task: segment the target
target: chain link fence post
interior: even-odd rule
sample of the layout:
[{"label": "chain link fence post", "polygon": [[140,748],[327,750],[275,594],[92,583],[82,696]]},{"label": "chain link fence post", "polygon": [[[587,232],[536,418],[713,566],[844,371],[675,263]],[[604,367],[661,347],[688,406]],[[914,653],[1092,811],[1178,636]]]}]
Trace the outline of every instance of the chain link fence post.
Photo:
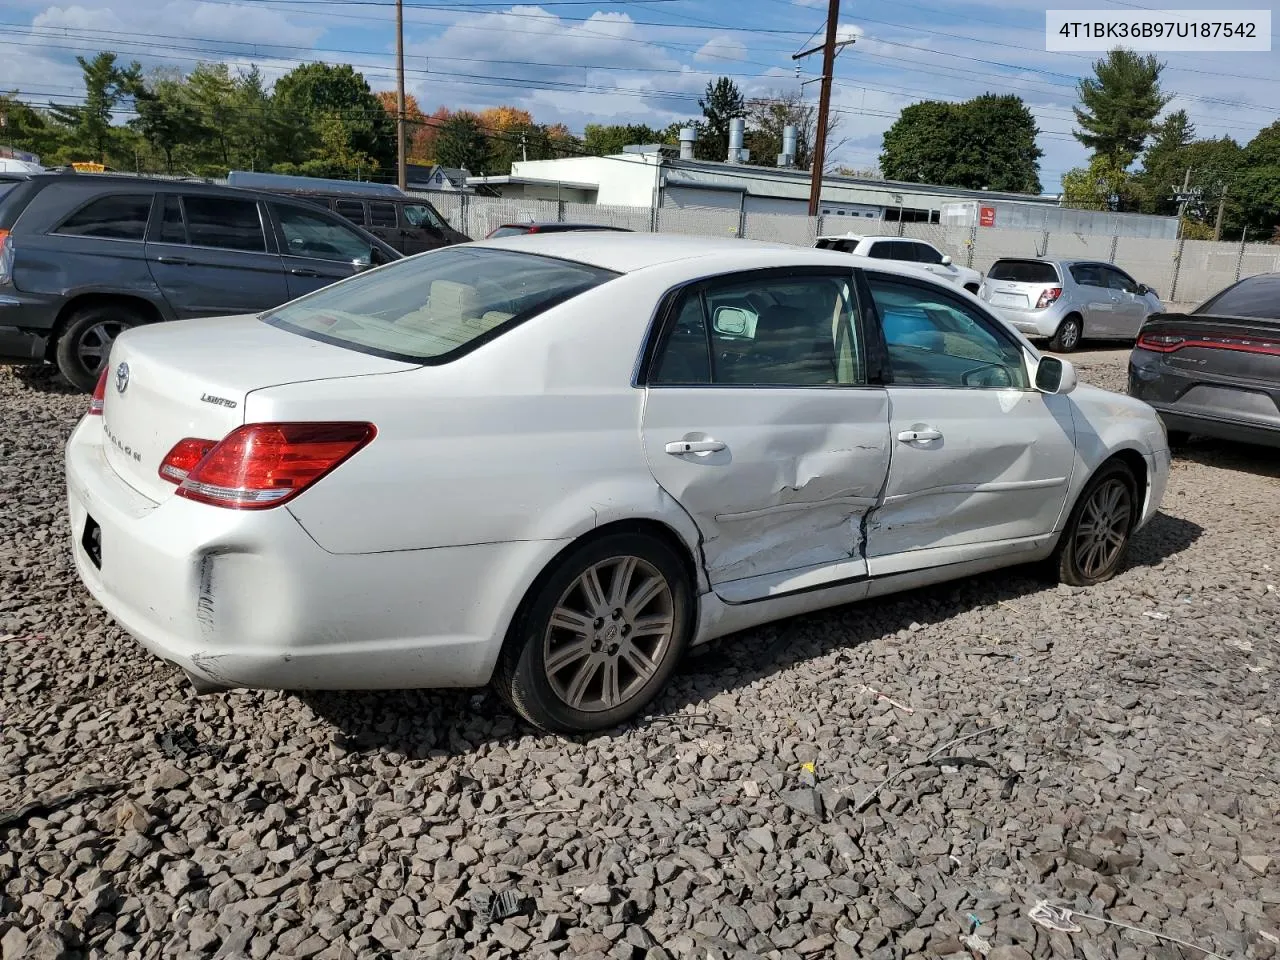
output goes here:
[{"label": "chain link fence post", "polygon": [[461,225],[461,231],[469,236],[475,237],[476,233],[469,219],[470,205],[470,193],[463,192],[460,196],[460,208],[459,217]]},{"label": "chain link fence post", "polygon": [[1109,258],[1108,262],[1114,266],[1118,247],[1120,225],[1117,221],[1116,228],[1116,232],[1111,239]]},{"label": "chain link fence post", "polygon": [[1176,302],[1178,282],[1180,276],[1184,245],[1186,240],[1185,236],[1180,235],[1177,242],[1177,246],[1174,255],[1174,268],[1169,298],[1171,302]]},{"label": "chain link fence post", "polygon": [[1243,258],[1245,254],[1245,249],[1247,237],[1247,226],[1242,231],[1242,236],[1237,256],[1235,275],[1235,280],[1239,281],[1241,277]]},{"label": "chain link fence post", "polygon": [[1040,257],[1046,257],[1048,254],[1051,232],[1046,228],[1042,233],[1040,245],[1041,248],[1037,255]]},{"label": "chain link fence post", "polygon": [[972,268],[973,266],[978,228],[977,220],[970,224],[969,236],[966,242],[966,268]]},{"label": "chain link fence post", "polygon": [[557,199],[557,221],[562,223],[565,221],[566,203],[561,199]]}]

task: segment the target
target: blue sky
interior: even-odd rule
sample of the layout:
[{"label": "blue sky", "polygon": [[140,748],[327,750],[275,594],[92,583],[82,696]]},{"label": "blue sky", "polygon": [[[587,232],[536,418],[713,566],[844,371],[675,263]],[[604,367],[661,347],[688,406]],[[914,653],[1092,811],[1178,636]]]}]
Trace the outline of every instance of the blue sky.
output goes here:
[{"label": "blue sky", "polygon": [[[795,90],[820,71],[820,57],[802,60],[799,80],[791,54],[820,42],[827,0],[624,0],[612,3],[577,0],[516,6],[492,0],[405,0],[407,85],[425,110],[510,104],[528,109],[539,122],[562,122],[579,132],[586,123],[642,122],[657,126],[698,114],[697,99],[708,80],[730,74],[748,96]],[[883,134],[904,106],[923,99],[963,99],[986,92],[1020,94],[1038,118],[1044,188],[1056,192],[1062,172],[1086,160],[1086,152],[1071,136],[1076,77],[1088,74],[1095,55],[1045,52],[1044,9],[1130,9],[1141,5],[1117,0],[1034,2],[1030,0],[845,0],[839,23],[842,35],[859,39],[838,58],[832,104],[838,118],[834,160],[858,168],[874,164]],[[387,0],[88,0],[72,4],[8,0],[0,13],[0,90],[19,90],[28,101],[73,101],[81,89],[74,56],[114,48],[124,59],[189,68],[202,58],[257,64],[272,78],[309,59],[354,63],[377,89],[394,88],[394,6]],[[1167,109],[1186,108],[1201,136],[1231,136],[1242,143],[1278,117],[1280,58],[1273,53],[1166,54],[1165,90],[1176,97]],[[817,98],[817,83],[804,86],[806,97]],[[1206,6],[1165,2],[1163,8]]]}]

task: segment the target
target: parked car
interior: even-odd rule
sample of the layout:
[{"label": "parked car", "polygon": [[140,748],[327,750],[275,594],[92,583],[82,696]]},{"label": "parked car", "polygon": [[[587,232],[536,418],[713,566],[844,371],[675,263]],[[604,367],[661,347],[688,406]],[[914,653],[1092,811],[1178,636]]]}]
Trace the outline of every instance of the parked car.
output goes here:
[{"label": "parked car", "polygon": [[1188,313],[1153,316],[1142,328],[1129,361],[1129,394],[1153,406],[1166,424],[1171,442],[1181,444],[1192,434],[1271,446],[1280,446],[1280,272],[1247,277],[1220,292]]},{"label": "parked car", "polygon": [[556,222],[531,222],[501,224],[487,234],[486,239],[493,239],[510,236],[539,233],[555,233],[575,231],[596,231],[633,232],[625,228],[593,224]]},{"label": "parked car", "polygon": [[54,362],[70,383],[90,392],[101,373],[114,338],[125,329],[153,322],[258,311],[281,304],[355,272],[400,258],[398,251],[333,214],[309,203],[203,183],[101,175],[37,174],[0,195],[0,363]]},{"label": "parked car", "polygon": [[837,251],[877,259],[919,264],[936,276],[976,294],[983,280],[981,272],[954,264],[952,258],[925,241],[897,237],[869,236],[850,233],[819,237],[815,244],[817,248]]},{"label": "parked car", "polygon": [[426,198],[401,192],[395,185],[242,171],[231,171],[227,184],[268,193],[283,194],[309,200],[327,208],[374,235],[403,254],[410,255],[458,243],[469,242],[470,238],[452,227]]},{"label": "parked car", "polygon": [[1029,337],[1048,339],[1051,351],[1073,352],[1084,338],[1134,340],[1148,316],[1165,310],[1156,291],[1112,264],[1085,260],[1053,260],[1041,258],[1009,258],[997,260],[989,270],[978,295],[1011,324]]},{"label": "parked car", "polygon": [[1170,471],[1163,427],[1146,403],[1079,384],[1068,360],[1043,356],[974,299],[912,267],[794,247],[692,237],[571,233],[460,245],[379,268],[260,315],[139,328],[119,336],[88,411],[67,443],[66,471],[76,567],[89,590],[118,622],[206,691],[239,686],[292,689],[480,686],[490,681],[527,720],[554,732],[606,728],[636,714],[663,687],[688,646],[783,617],[1010,565],[1044,560],[1063,582],[1094,585],[1118,571],[1131,535],[1157,512]]}]

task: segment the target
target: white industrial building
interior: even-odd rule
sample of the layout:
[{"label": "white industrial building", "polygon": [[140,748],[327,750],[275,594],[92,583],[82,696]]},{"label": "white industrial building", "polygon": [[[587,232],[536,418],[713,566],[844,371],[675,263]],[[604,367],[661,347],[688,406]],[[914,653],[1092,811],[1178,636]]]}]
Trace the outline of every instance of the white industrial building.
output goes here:
[{"label": "white industrial building", "polygon": [[[628,147],[621,155],[515,162],[509,175],[468,178],[467,184],[481,193],[506,198],[633,208],[734,210],[744,214],[790,214],[807,217],[810,188],[810,173],[787,166],[794,154],[794,138],[783,141],[792,151],[779,156],[780,167],[751,166],[741,148],[742,126],[731,128],[730,158],[723,162],[692,160],[692,130],[679,149],[656,145]],[[824,232],[873,231],[871,222],[924,223],[1160,238],[1176,237],[1177,218],[1068,209],[1058,205],[1057,198],[828,175],[823,181],[820,206]]]}]

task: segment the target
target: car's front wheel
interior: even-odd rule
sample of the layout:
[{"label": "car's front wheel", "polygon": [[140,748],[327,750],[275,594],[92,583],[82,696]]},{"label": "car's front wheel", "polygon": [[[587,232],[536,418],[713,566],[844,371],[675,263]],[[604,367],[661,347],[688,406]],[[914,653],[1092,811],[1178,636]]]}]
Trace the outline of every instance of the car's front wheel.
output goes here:
[{"label": "car's front wheel", "polygon": [[660,538],[641,533],[615,533],[585,543],[565,555],[534,592],[513,626],[494,677],[499,692],[522,717],[540,728],[557,733],[587,732],[615,726],[638,713],[666,683],[688,644],[693,626],[693,592],[680,557]]},{"label": "car's front wheel", "polygon": [[1136,480],[1129,467],[1117,460],[1105,464],[1089,482],[1074,508],[1057,546],[1053,559],[1058,581],[1069,585],[1086,586],[1110,580],[1118,571],[1126,553],[1139,508]]},{"label": "car's front wheel", "polygon": [[60,372],[71,384],[87,393],[94,389],[101,372],[108,362],[111,347],[116,337],[125,330],[143,323],[143,318],[129,308],[112,304],[84,307],[72,315],[56,346],[56,362]]},{"label": "car's front wheel", "polygon": [[1063,319],[1057,330],[1049,342],[1049,349],[1054,352],[1067,353],[1072,352],[1078,348],[1082,335],[1082,324],[1080,318],[1073,314]]}]

